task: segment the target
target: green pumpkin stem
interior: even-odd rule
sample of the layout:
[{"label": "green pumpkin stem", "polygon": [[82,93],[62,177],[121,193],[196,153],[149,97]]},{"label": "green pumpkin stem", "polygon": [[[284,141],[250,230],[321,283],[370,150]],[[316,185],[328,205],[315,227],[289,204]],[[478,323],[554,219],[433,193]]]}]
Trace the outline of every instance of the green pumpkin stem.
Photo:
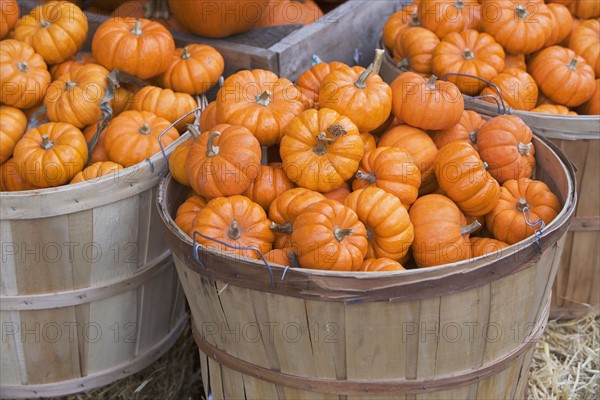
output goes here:
[{"label": "green pumpkin stem", "polygon": [[461,228],[461,236],[465,236],[472,233],[476,231],[482,227],[481,223],[479,221],[475,220],[470,224]]},{"label": "green pumpkin stem", "polygon": [[181,58],[182,60],[186,60],[190,58],[191,58],[191,54],[187,46],[186,45],[183,49],[183,52]]},{"label": "green pumpkin stem", "polygon": [[206,156],[209,157],[213,157],[219,154],[219,147],[215,145],[214,146],[214,141],[221,133],[217,131],[215,131],[210,133],[207,144],[207,149]]},{"label": "green pumpkin stem", "polygon": [[337,227],[334,230],[334,236],[338,242],[340,242],[344,240],[345,238],[353,233],[353,230],[351,229],[341,229]]},{"label": "green pumpkin stem", "polygon": [[525,6],[521,5],[517,5],[516,10],[515,9],[516,14],[519,18],[524,19],[528,16],[528,12]]},{"label": "green pumpkin stem", "polygon": [[574,71],[576,70],[577,66],[577,59],[575,58],[573,58],[567,65],[568,68]]},{"label": "green pumpkin stem", "polygon": [[376,49],[374,59],[372,63],[367,67],[359,77],[357,81],[354,83],[357,88],[362,89],[366,89],[366,82],[367,78],[372,74],[370,73],[378,74],[382,64],[384,55],[386,50],[380,49]]},{"label": "green pumpkin stem", "polygon": [[142,35],[141,22],[142,21],[136,20],[134,28],[130,31],[133,35],[140,36]]},{"label": "green pumpkin stem", "polygon": [[27,61],[17,62],[17,67],[19,70],[20,71],[26,73],[28,72],[28,65]]},{"label": "green pumpkin stem", "polygon": [[54,146],[54,142],[50,140],[48,135],[47,134],[43,134],[42,137],[41,148],[45,150],[49,150],[50,149]]},{"label": "green pumpkin stem", "polygon": [[270,104],[271,100],[271,91],[267,90],[265,90],[262,94],[258,95],[256,95],[256,102],[261,105],[266,107]]},{"label": "green pumpkin stem", "polygon": [[148,123],[144,123],[139,129],[139,133],[143,135],[148,135],[151,133],[151,129]]},{"label": "green pumpkin stem", "polygon": [[44,20],[40,20],[40,26],[43,28],[47,28],[51,25],[48,21]]},{"label": "green pumpkin stem", "polygon": [[433,75],[431,75],[431,76],[427,82],[425,83],[426,89],[432,90],[436,90],[437,89],[435,83],[437,80],[438,79],[437,76]]},{"label": "green pumpkin stem", "polygon": [[238,240],[241,236],[241,231],[238,224],[235,220],[232,220],[229,231],[228,232],[228,237],[233,240]]},{"label": "green pumpkin stem", "polygon": [[356,174],[356,178],[364,180],[371,184],[375,182],[376,180],[376,175],[372,172],[367,174],[360,170],[358,170]]},{"label": "green pumpkin stem", "polygon": [[292,223],[288,221],[287,220],[284,224],[280,225],[275,223],[276,222],[271,222],[270,227],[270,229],[274,232],[287,234],[291,234],[292,232]]},{"label": "green pumpkin stem", "polygon": [[519,153],[523,156],[529,156],[531,152],[532,143],[524,144],[520,142],[519,142],[517,146]]},{"label": "green pumpkin stem", "polygon": [[463,58],[466,60],[472,60],[475,56],[471,49],[469,48],[465,48],[463,52]]},{"label": "green pumpkin stem", "polygon": [[519,211],[523,212],[526,208],[529,209],[529,205],[526,199],[525,198],[521,198],[517,201],[516,205],[516,209]]}]

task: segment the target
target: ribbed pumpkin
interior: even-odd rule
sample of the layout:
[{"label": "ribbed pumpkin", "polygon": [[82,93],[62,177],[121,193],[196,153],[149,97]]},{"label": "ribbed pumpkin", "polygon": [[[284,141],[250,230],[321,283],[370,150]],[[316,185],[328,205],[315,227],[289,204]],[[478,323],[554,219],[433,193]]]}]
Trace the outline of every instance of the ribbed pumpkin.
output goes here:
[{"label": "ribbed pumpkin", "polygon": [[341,186],[356,173],[360,161],[364,153],[363,143],[356,126],[349,118],[341,115],[332,109],[322,108],[318,110],[312,109],[306,110],[292,120],[286,128],[280,146],[280,153],[284,169],[288,177],[298,185],[313,190],[321,192],[328,192]]},{"label": "ribbed pumpkin", "polygon": [[383,28],[382,39],[386,48],[391,50],[394,46],[397,37],[402,31],[404,29],[408,27],[413,27],[420,26],[418,10],[418,5],[412,3],[393,13],[387,20]]},{"label": "ribbed pumpkin", "polygon": [[346,198],[344,204],[349,207],[357,214],[358,218],[365,226],[367,239],[369,244],[366,256],[368,258],[378,258],[383,257],[395,260],[404,260],[414,239],[414,233],[412,224],[405,208],[397,197],[381,189],[373,187],[354,191]]},{"label": "ribbed pumpkin", "polygon": [[240,126],[233,126],[225,124],[220,124],[202,133],[192,146],[187,156],[185,168],[192,187],[199,195],[210,200],[216,197],[238,195],[242,194],[256,177],[260,168],[261,154],[261,149],[258,141],[247,128]]},{"label": "ribbed pumpkin", "polygon": [[457,85],[461,92],[472,96],[478,94],[485,85],[481,80],[469,77],[449,75],[445,78],[446,74],[455,73],[472,75],[486,80],[490,80],[503,71],[505,54],[503,49],[490,34],[480,33],[475,30],[470,29],[459,33],[453,32],[446,35],[435,49],[432,64],[434,74]]},{"label": "ribbed pumpkin", "polygon": [[14,158],[10,158],[5,162],[0,164],[0,192],[8,192],[41,189],[33,185],[24,179],[23,169],[21,165],[15,162]]},{"label": "ribbed pumpkin", "polygon": [[81,129],[97,121],[102,114],[100,105],[105,95],[108,82],[107,78],[109,71],[100,65],[94,64],[87,64],[62,76],[50,85],[46,94],[44,101],[50,121],[59,122],[67,122]]},{"label": "ribbed pumpkin", "polygon": [[[196,230],[204,235],[237,247],[254,247],[258,249],[264,254],[271,250],[274,236],[269,227],[269,221],[264,211],[261,207],[244,196],[236,195],[228,197],[220,197],[212,199],[198,213],[192,224],[190,231],[192,238]],[[258,252],[249,250],[236,250],[196,234],[196,241],[208,248],[228,252],[241,256],[256,259],[260,258]]]},{"label": "ribbed pumpkin", "polygon": [[117,174],[114,179],[116,183],[118,179],[118,171],[123,169],[123,166],[117,163],[110,161],[106,161],[104,162],[96,162],[85,168],[74,176],[70,183],[73,184],[82,182],[87,181],[93,181],[103,176],[111,174]]},{"label": "ribbed pumpkin", "polygon": [[600,17],[600,3],[593,0],[574,0],[570,3],[569,8],[573,15],[583,19],[595,18]]},{"label": "ribbed pumpkin", "polygon": [[440,186],[449,198],[453,200],[465,215],[472,216],[483,216],[492,210],[498,201],[500,187],[497,181],[490,175],[475,149],[470,145],[464,142],[452,142],[442,147],[439,151],[435,161],[435,175]]},{"label": "ribbed pumpkin", "polygon": [[19,19],[20,13],[20,8],[18,2],[15,0],[0,0],[0,40],[4,39],[8,34],[9,32],[13,30],[17,23]]},{"label": "ribbed pumpkin", "polygon": [[517,180],[508,180],[502,186],[499,200],[496,206],[486,217],[486,225],[496,239],[512,245],[534,234],[534,230],[540,228],[540,224],[534,227],[528,225],[523,214],[523,209],[528,208],[530,222],[534,223],[541,218],[547,226],[557,215],[561,209],[560,201],[550,190],[544,182],[524,178]]},{"label": "ribbed pumpkin", "polygon": [[294,251],[290,247],[282,249],[274,249],[270,251],[264,255],[265,258],[269,264],[274,264],[284,266],[290,266],[292,263],[291,259],[291,255]]},{"label": "ribbed pumpkin", "polygon": [[324,15],[315,0],[270,0],[259,21],[256,26],[257,28],[264,27],[268,27],[293,24],[298,24],[307,25],[316,21]]},{"label": "ribbed pumpkin", "polygon": [[319,90],[323,79],[332,71],[344,66],[348,66],[345,63],[333,61],[335,62],[328,63],[320,62],[314,65],[309,69],[303,72],[298,78],[296,82],[296,86],[300,92],[302,97],[308,108],[319,108]]},{"label": "ribbed pumpkin", "polygon": [[569,48],[573,50],[578,55],[585,59],[586,61],[594,70],[596,78],[600,78],[600,19],[590,19],[583,22],[573,31],[569,43]]},{"label": "ribbed pumpkin", "polygon": [[189,126],[189,130],[191,137],[187,140],[179,145],[174,149],[169,157],[168,162],[169,171],[174,179],[181,184],[187,186],[191,186],[185,167],[186,162],[189,151],[194,143],[201,134],[197,127],[193,125]]},{"label": "ribbed pumpkin", "polygon": [[14,107],[0,105],[0,164],[8,160],[12,156],[14,148],[19,139],[22,137],[26,130],[28,121],[26,115],[20,110]]},{"label": "ribbed pumpkin", "polygon": [[578,113],[585,115],[600,115],[600,79],[595,79],[595,88],[593,96],[585,103],[581,105],[578,109]]},{"label": "ribbed pumpkin", "polygon": [[175,51],[175,44],[171,34],[162,24],[143,18],[138,19],[132,18],[109,18],[99,26],[93,37],[92,44],[92,52],[97,61],[109,70],[118,69],[143,79],[151,78],[165,72],[172,60],[172,56]]},{"label": "ribbed pumpkin", "polygon": [[478,257],[488,255],[498,251],[509,246],[507,243],[492,238],[476,237],[471,237],[470,240],[471,249],[472,257]]},{"label": "ribbed pumpkin", "polygon": [[478,150],[482,160],[488,164],[488,172],[501,184],[510,179],[531,178],[535,164],[535,148],[532,142],[532,131],[518,116],[508,115],[500,115],[488,120],[480,127],[478,135]]},{"label": "ribbed pumpkin", "polygon": [[81,131],[71,124],[59,122],[58,123],[50,122],[28,130],[14,148],[14,160],[22,170],[24,179],[33,185],[43,188],[59,186],[68,182],[79,172],[83,169],[88,157],[88,150],[85,138]]},{"label": "ribbed pumpkin", "polygon": [[283,165],[278,162],[274,162],[267,165],[261,165],[259,169],[256,177],[244,193],[247,197],[268,211],[273,200],[286,191],[295,187],[294,183],[288,178],[283,169]]},{"label": "ribbed pumpkin", "polygon": [[485,122],[477,112],[470,110],[465,110],[458,124],[449,129],[430,132],[431,137],[438,149],[449,143],[456,141],[462,141],[472,146],[477,150],[477,134],[480,127]]},{"label": "ribbed pumpkin", "polygon": [[255,135],[262,146],[270,146],[280,142],[283,130],[293,118],[304,110],[305,106],[301,99],[300,93],[289,79],[280,78],[272,72],[259,69],[254,70],[243,70],[228,77],[217,95],[217,119],[219,123],[243,126],[247,128]]},{"label": "ribbed pumpkin", "polygon": [[51,74],[53,81],[59,78],[63,75],[69,72],[72,72],[82,66],[89,63],[97,63],[93,57],[94,56],[78,53],[76,55],[67,60],[66,60],[61,63],[50,66],[49,71]]},{"label": "ribbed pumpkin", "polygon": [[477,0],[422,0],[419,7],[419,11],[422,26],[435,33],[441,39],[445,38],[449,33],[461,32],[472,27],[476,23],[473,19],[475,15],[475,9],[480,7]]},{"label": "ribbed pumpkin", "polygon": [[51,1],[36,7],[27,15],[23,16],[19,21],[14,32],[14,38],[30,45],[41,55],[47,64],[58,64],[68,59],[76,54],[85,41],[88,33],[88,24],[87,17],[78,6],[70,2],[62,1]]},{"label": "ribbed pumpkin", "polygon": [[550,35],[546,37],[544,47],[550,47],[548,46],[559,44],[570,34],[573,21],[573,17],[567,7],[561,4],[551,3],[546,5],[550,12],[552,29],[550,31]]},{"label": "ribbed pumpkin", "polygon": [[529,111],[547,114],[564,115],[577,115],[577,113],[569,110],[567,107],[561,105],[547,104],[542,104]]},{"label": "ribbed pumpkin", "polygon": [[203,44],[190,44],[182,48],[177,48],[165,72],[158,77],[158,79],[162,87],[171,89],[176,92],[181,92],[193,95],[204,93],[214,86],[224,71],[224,61],[222,56],[216,49],[211,46]]},{"label": "ribbed pumpkin", "polygon": [[593,94],[595,74],[591,66],[581,57],[577,55],[572,50],[558,46],[552,46],[542,50],[533,57],[528,64],[528,71],[538,84],[540,90],[549,98],[559,104],[569,107],[575,107],[582,104],[590,99]]},{"label": "ribbed pumpkin", "polygon": [[367,132],[360,132],[360,136],[363,142],[363,145],[364,153],[373,150],[377,147],[377,142],[375,138],[371,133]]},{"label": "ribbed pumpkin", "polygon": [[388,258],[368,258],[364,260],[364,261],[359,271],[364,272],[382,272],[393,271],[406,270],[401,264],[396,261],[392,260]]},{"label": "ribbed pumpkin", "polygon": [[47,69],[46,64],[41,56],[35,52],[33,48],[27,44],[16,40],[9,39],[0,41],[0,102],[12,106],[23,109],[29,108],[34,106],[43,100],[51,80],[51,76]]},{"label": "ribbed pumpkin", "polygon": [[406,150],[410,154],[418,168],[421,174],[421,184],[419,190],[419,194],[423,195],[434,191],[438,185],[435,177],[434,168],[434,164],[438,149],[429,135],[421,129],[415,128],[405,124],[401,124],[388,130],[380,139],[378,145],[381,147],[395,147]]},{"label": "ribbed pumpkin", "polygon": [[193,233],[192,228],[194,220],[201,209],[202,209],[206,206],[207,202],[204,198],[196,195],[192,195],[183,202],[178,208],[176,213],[175,222],[179,228],[183,230],[188,236],[192,237]]},{"label": "ribbed pumpkin", "polygon": [[[109,161],[104,144],[106,132],[105,128],[99,135],[97,139],[96,143],[89,158],[89,163],[94,163],[100,161]],[[82,131],[88,144],[89,149],[92,139],[96,134],[98,129],[98,125],[94,123],[88,126]]]},{"label": "ribbed pumpkin", "polygon": [[340,271],[355,271],[359,270],[367,253],[368,243],[365,226],[361,223],[353,210],[333,200],[324,200],[307,206],[302,213],[297,216],[294,222],[291,237],[291,241],[295,246],[300,267],[304,268]]},{"label": "ribbed pumpkin", "polygon": [[328,199],[335,200],[343,204],[345,200],[351,192],[350,187],[345,181],[344,185],[338,188],[328,192],[323,193],[323,196]]},{"label": "ribbed pumpkin", "polygon": [[[192,96],[186,93],[176,93],[169,89],[164,89],[153,86],[146,86],[135,93],[129,102],[129,109],[139,111],[148,111],[153,113],[158,116],[163,118],[172,123],[187,113],[198,107],[197,103]],[[187,124],[192,124],[195,118],[193,113],[174,126],[180,133],[185,132],[187,128]]]},{"label": "ribbed pumpkin", "polygon": [[427,29],[420,27],[411,27],[403,30],[399,33],[393,47],[393,57],[397,67],[418,73],[430,75],[433,70],[433,57],[434,51],[440,43],[440,39],[434,33]]},{"label": "ribbed pumpkin", "polygon": [[511,68],[517,68],[526,71],[527,69],[526,61],[525,56],[524,54],[519,54],[515,55],[506,53],[508,54],[505,54],[505,66],[504,70],[507,70]]},{"label": "ribbed pumpkin", "polygon": [[[528,111],[532,109],[536,106],[538,98],[538,86],[534,79],[526,71],[515,68],[510,69],[506,69],[495,77],[490,80],[500,91],[502,98],[506,105],[516,110],[521,110]],[[498,99],[497,91],[493,88],[488,86],[481,91],[480,95],[491,96]],[[494,102],[492,99],[484,98],[485,101]]]},{"label": "ribbed pumpkin", "polygon": [[361,160],[360,165],[352,185],[353,190],[363,189],[372,186],[380,188],[394,195],[399,198],[403,205],[407,208],[417,199],[419,190],[421,183],[421,173],[408,151],[394,147],[379,147],[373,151],[366,153]]}]

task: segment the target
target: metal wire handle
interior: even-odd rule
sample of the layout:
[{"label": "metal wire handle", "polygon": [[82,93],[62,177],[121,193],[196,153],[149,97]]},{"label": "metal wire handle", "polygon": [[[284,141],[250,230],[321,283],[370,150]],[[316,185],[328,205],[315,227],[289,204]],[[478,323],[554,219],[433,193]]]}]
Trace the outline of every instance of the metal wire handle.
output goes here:
[{"label": "metal wire handle", "polygon": [[192,234],[193,242],[193,254],[194,258],[203,269],[207,269],[202,260],[201,259],[199,250],[202,245],[197,242],[197,235],[203,238],[217,243],[234,250],[253,251],[257,252],[261,260],[262,260],[268,271],[272,289],[276,287],[275,284],[273,274],[271,267],[269,263],[264,256],[261,250],[256,247],[250,246],[236,246],[217,239],[203,234],[196,230]]},{"label": "metal wire handle", "polygon": [[542,252],[541,240],[545,226],[545,222],[541,218],[534,222],[531,222],[531,218],[530,211],[529,207],[524,207],[522,211],[526,224],[531,227],[535,227],[540,224],[540,228],[534,230],[536,249],[538,253]]},{"label": "metal wire handle", "polygon": [[[448,76],[455,76],[471,78],[479,80],[485,83],[494,89],[498,95],[498,97],[502,107],[498,106],[499,114],[512,114],[512,108],[507,108],[505,103],[501,92],[497,85],[496,85],[490,81],[474,75],[461,73],[449,72],[442,76],[442,80],[446,81]],[[478,98],[487,97],[490,95],[486,95],[482,96],[472,96],[472,98]]]}]

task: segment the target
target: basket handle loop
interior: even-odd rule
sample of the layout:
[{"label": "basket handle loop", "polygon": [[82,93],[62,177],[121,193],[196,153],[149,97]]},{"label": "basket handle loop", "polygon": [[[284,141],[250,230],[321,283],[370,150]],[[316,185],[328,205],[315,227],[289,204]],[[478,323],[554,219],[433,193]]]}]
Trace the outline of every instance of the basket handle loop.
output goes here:
[{"label": "basket handle loop", "polygon": [[[471,78],[479,80],[485,83],[496,91],[498,98],[496,102],[498,105],[498,110],[499,114],[512,114],[512,108],[507,108],[501,92],[498,86],[490,81],[480,77],[474,75],[461,73],[449,72],[442,76],[442,80],[447,80],[447,76],[455,76]],[[471,98],[475,99],[484,97],[489,98],[493,98],[493,96],[487,95],[482,96],[472,96]]]},{"label": "basket handle loop", "polygon": [[540,218],[532,223],[531,218],[529,206],[525,206],[522,210],[523,216],[526,224],[531,227],[535,227],[540,224],[539,228],[535,229],[534,233],[535,239],[536,249],[538,253],[541,253],[542,251],[541,239],[543,235],[543,231],[545,227],[545,222]]},{"label": "basket handle loop", "polygon": [[201,259],[200,254],[200,249],[202,246],[202,244],[198,243],[197,238],[199,236],[207,240],[212,241],[229,248],[236,250],[255,251],[258,255],[266,267],[269,274],[270,282],[272,288],[276,288],[274,280],[273,272],[269,263],[264,256],[262,252],[259,248],[252,246],[236,246],[217,239],[212,237],[207,236],[196,230],[195,229],[192,236],[193,240],[193,254],[194,258],[203,269],[206,269],[206,267]]}]

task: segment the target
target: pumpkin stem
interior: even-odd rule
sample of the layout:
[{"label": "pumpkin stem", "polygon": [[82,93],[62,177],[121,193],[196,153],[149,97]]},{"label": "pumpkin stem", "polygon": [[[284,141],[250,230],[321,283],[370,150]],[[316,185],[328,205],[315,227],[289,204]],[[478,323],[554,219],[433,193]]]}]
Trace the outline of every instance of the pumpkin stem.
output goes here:
[{"label": "pumpkin stem", "polygon": [[477,143],[477,137],[478,129],[475,130],[470,132],[469,133],[468,135],[470,140],[473,144],[475,144]]},{"label": "pumpkin stem", "polygon": [[332,134],[333,138],[328,138],[326,132],[320,132],[317,136],[317,144],[313,147],[313,151],[318,155],[324,155],[327,151],[326,145],[335,143],[336,140],[341,136],[342,136],[348,133],[343,126],[338,124],[328,126],[327,131]]},{"label": "pumpkin stem", "polygon": [[421,25],[419,19],[418,15],[416,12],[412,14],[412,19],[410,23],[411,26],[419,26]]},{"label": "pumpkin stem", "polygon": [[463,0],[455,0],[455,6],[458,10],[462,10],[464,9],[464,5]]},{"label": "pumpkin stem", "polygon": [[533,143],[524,144],[520,142],[519,142],[517,146],[519,153],[523,156],[529,156],[532,144]]},{"label": "pumpkin stem", "polygon": [[150,125],[149,127],[148,123],[144,123],[139,129],[139,132],[143,135],[149,135],[151,132]]},{"label": "pumpkin stem", "polygon": [[382,64],[385,51],[382,49],[375,49],[375,56],[373,61],[363,72],[359,77],[357,81],[355,81],[355,86],[360,89],[366,89],[366,81],[369,76],[373,73],[378,74]]},{"label": "pumpkin stem", "polygon": [[219,147],[215,145],[214,146],[214,141],[221,133],[217,131],[215,131],[210,133],[210,135],[208,139],[207,148],[207,154],[206,152],[207,157],[213,157],[219,154]]},{"label": "pumpkin stem", "polygon": [[26,61],[22,61],[17,63],[17,67],[19,70],[20,71],[26,73],[28,72],[28,64]]},{"label": "pumpkin stem", "polygon": [[186,45],[183,49],[183,52],[181,58],[182,60],[186,60],[190,58],[191,58],[191,54],[187,46]]},{"label": "pumpkin stem", "polygon": [[528,15],[528,13],[526,7],[522,5],[517,5],[516,9],[515,11],[517,16],[522,19],[526,18]]},{"label": "pumpkin stem", "polygon": [[396,64],[397,68],[407,68],[409,66],[409,62],[407,58],[405,58]]},{"label": "pumpkin stem", "polygon": [[268,166],[268,147],[266,146],[261,146],[261,165],[266,166]]},{"label": "pumpkin stem", "polygon": [[73,88],[77,86],[77,83],[75,82],[70,81],[66,81],[65,84],[67,90],[73,89]]},{"label": "pumpkin stem", "polygon": [[241,231],[238,224],[235,220],[232,220],[229,231],[228,232],[228,237],[233,240],[238,240],[241,236]]},{"label": "pumpkin stem", "polygon": [[529,208],[529,205],[525,198],[521,198],[517,201],[516,205],[516,209],[519,211],[523,212],[525,208]]},{"label": "pumpkin stem", "polygon": [[271,222],[270,227],[271,230],[278,233],[291,234],[292,232],[292,223],[288,221],[281,225],[274,223],[276,222]]},{"label": "pumpkin stem", "polygon": [[291,251],[290,249],[290,252],[288,254],[290,261],[290,267],[295,268],[299,268],[299,262],[297,256],[294,251]]},{"label": "pumpkin stem", "polygon": [[137,20],[136,20],[134,28],[130,31],[133,35],[140,36],[142,35],[141,25],[141,21]]},{"label": "pumpkin stem", "polygon": [[40,20],[40,24],[42,28],[47,28],[51,25],[48,21],[44,20]]},{"label": "pumpkin stem", "polygon": [[435,83],[437,80],[438,79],[437,76],[433,75],[431,75],[431,76],[427,82],[425,83],[426,89],[432,90],[436,90],[436,86]]},{"label": "pumpkin stem", "polygon": [[463,58],[466,60],[472,60],[475,56],[471,49],[469,48],[465,48],[463,52]]},{"label": "pumpkin stem", "polygon": [[51,149],[54,145],[54,142],[49,139],[48,135],[44,134],[42,137],[41,148],[45,150]]},{"label": "pumpkin stem", "polygon": [[337,227],[334,230],[334,236],[338,241],[339,242],[343,241],[347,235],[348,236],[350,235],[354,232],[353,231],[352,229],[341,229]]},{"label": "pumpkin stem", "polygon": [[573,58],[567,65],[568,68],[574,71],[576,70],[577,60],[576,58]]},{"label": "pumpkin stem", "polygon": [[468,226],[461,227],[461,235],[463,236],[467,236],[465,235],[470,234],[478,230],[482,226],[480,222],[478,220],[474,220],[471,224],[467,225]]},{"label": "pumpkin stem", "polygon": [[258,95],[256,95],[256,102],[261,105],[263,106],[267,106],[270,104],[271,100],[271,91],[267,90],[265,90],[262,94]]},{"label": "pumpkin stem", "polygon": [[367,174],[362,171],[358,170],[356,174],[356,178],[365,180],[369,183],[371,184],[375,182],[376,180],[376,175],[372,172]]}]

